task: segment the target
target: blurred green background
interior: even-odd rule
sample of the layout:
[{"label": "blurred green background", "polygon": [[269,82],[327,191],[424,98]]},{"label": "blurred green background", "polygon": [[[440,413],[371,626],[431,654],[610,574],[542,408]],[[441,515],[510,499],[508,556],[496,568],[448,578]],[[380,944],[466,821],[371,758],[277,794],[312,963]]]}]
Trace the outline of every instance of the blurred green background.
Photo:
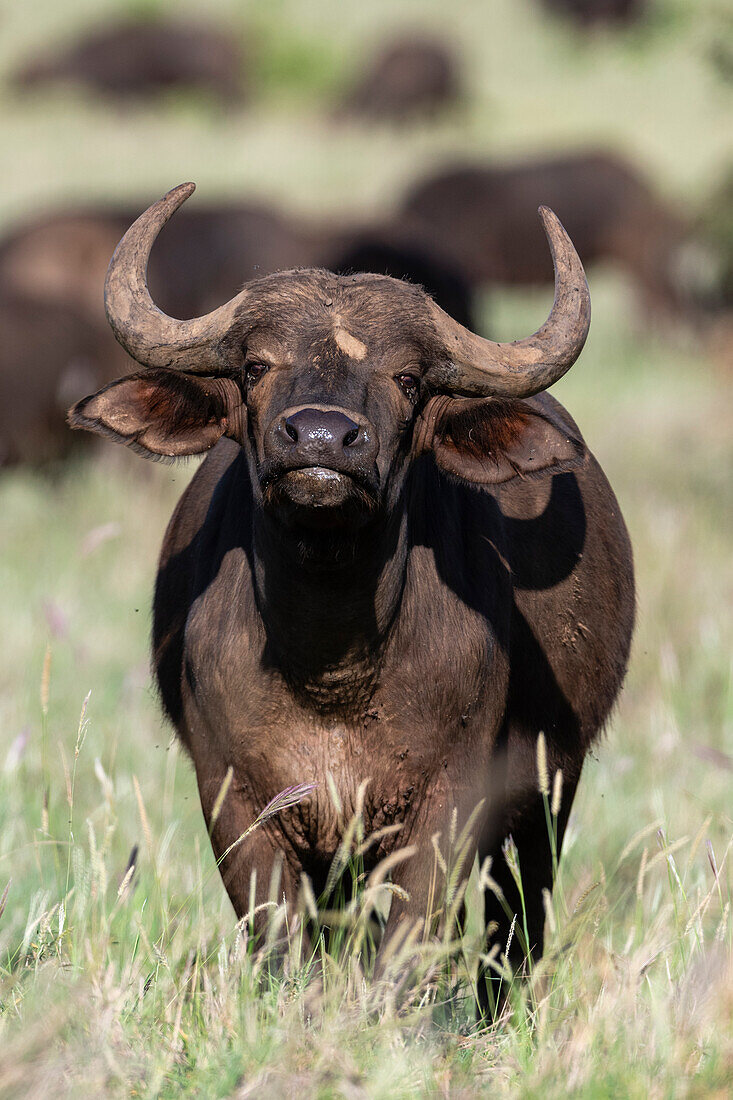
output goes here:
[{"label": "blurred green background", "polygon": [[[641,162],[665,196],[695,203],[717,184],[731,157],[730,88],[711,59],[718,43],[733,34],[731,8],[725,0],[651,0],[641,24],[588,34],[548,12],[538,0],[459,0],[449,5],[433,0],[375,0],[363,5],[327,0],[257,0],[239,4],[210,0],[205,19],[226,29],[248,54],[249,100],[241,111],[222,111],[193,94],[120,111],[81,89],[4,98],[2,117],[3,184],[0,211],[3,223],[35,209],[37,203],[135,197],[143,204],[181,180],[194,178],[205,195],[274,197],[293,208],[324,213],[378,211],[424,168],[459,153],[480,159],[587,145],[618,150]],[[447,113],[439,122],[397,129],[333,126],[326,114],[368,60],[370,52],[393,33],[416,30],[436,32],[459,51],[469,97],[460,111]],[[5,6],[0,59],[3,74],[44,48],[71,42],[90,27],[121,16],[203,18],[200,4],[67,0],[63,5],[37,0],[28,5]]]}]

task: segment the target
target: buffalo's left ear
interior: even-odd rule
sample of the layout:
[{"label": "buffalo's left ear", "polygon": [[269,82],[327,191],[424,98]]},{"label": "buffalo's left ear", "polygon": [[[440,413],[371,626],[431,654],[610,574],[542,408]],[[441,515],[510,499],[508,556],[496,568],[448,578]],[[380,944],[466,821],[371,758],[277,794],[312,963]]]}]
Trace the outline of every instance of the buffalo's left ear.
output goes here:
[{"label": "buffalo's left ear", "polygon": [[457,477],[479,484],[494,485],[506,482],[514,478],[567,471],[579,465],[586,455],[585,444],[574,422],[560,405],[545,393],[529,399],[457,399],[441,396],[433,398],[422,413],[418,434],[419,450],[432,452],[438,466]]}]

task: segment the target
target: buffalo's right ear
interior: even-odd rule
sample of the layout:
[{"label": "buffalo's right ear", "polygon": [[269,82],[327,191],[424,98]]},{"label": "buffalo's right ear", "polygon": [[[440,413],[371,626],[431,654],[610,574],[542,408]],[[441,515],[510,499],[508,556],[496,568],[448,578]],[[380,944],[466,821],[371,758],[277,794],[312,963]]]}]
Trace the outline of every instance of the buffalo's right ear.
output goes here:
[{"label": "buffalo's right ear", "polygon": [[146,457],[177,457],[202,453],[208,450],[225,434],[238,439],[242,433],[245,410],[241,391],[235,380],[228,378],[200,377],[166,369],[148,369],[113,382],[94,394],[76,403],[69,411],[68,420],[71,427],[93,431],[125,444]]}]

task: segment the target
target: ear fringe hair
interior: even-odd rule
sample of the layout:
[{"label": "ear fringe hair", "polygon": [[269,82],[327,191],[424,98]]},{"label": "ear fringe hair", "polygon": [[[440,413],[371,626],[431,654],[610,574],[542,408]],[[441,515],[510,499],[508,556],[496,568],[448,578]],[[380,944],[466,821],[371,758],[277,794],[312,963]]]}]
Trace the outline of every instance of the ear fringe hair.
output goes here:
[{"label": "ear fringe hair", "polygon": [[473,402],[456,411],[448,404],[436,429],[442,436],[444,445],[477,461],[490,460],[494,465],[499,466],[499,455],[507,450],[515,439],[520,435],[530,416],[521,400],[496,398],[481,403]]}]

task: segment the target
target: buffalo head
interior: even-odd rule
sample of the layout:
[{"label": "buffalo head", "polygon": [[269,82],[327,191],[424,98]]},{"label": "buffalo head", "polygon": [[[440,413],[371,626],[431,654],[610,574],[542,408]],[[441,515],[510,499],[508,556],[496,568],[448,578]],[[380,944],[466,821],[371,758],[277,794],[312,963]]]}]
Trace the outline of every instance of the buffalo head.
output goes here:
[{"label": "buffalo head", "polygon": [[224,435],[236,440],[248,455],[255,495],[274,520],[289,527],[352,531],[374,520],[398,500],[412,456],[430,450],[440,466],[453,474],[489,484],[575,459],[574,445],[565,426],[521,399],[546,389],[567,371],[582,350],[590,319],[589,293],[580,260],[558,219],[548,208],[539,208],[555,264],[555,301],[548,320],[531,338],[503,345],[477,336],[444,313],[419,287],[381,275],[338,276],[323,270],[286,271],[248,283],[234,299],[206,316],[181,322],[165,315],[154,305],[145,283],[148,258],[157,233],[195,188],[185,183],[151,206],[124,235],[110,264],[105,294],[108,319],[120,343],[144,368],[76,404],[70,412],[70,425],[103,433],[148,455],[173,457],[205,452]]}]

